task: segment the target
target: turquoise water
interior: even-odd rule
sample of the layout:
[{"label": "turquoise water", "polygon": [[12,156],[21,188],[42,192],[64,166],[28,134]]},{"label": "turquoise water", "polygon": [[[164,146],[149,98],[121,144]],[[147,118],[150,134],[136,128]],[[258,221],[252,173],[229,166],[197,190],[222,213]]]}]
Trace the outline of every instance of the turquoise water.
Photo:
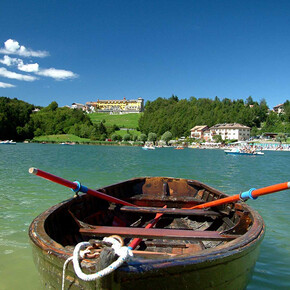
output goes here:
[{"label": "turquoise water", "polygon": [[[91,188],[95,188],[139,176],[166,176],[196,179],[214,187],[230,195],[239,193],[253,187],[257,188],[283,182],[290,181],[290,152],[265,152],[265,156],[230,156],[219,150],[205,150],[195,149],[175,150],[171,148],[165,148],[147,151],[134,147],[114,147],[79,145],[73,146],[66,146],[47,144],[19,144],[15,145],[0,145],[0,255],[1,259],[0,268],[0,289],[41,289],[39,278],[32,260],[31,250],[27,233],[30,222],[40,213],[49,207],[72,196],[72,192],[68,189],[35,176],[30,175],[27,170],[31,167],[36,167],[70,180],[79,180],[83,184]],[[261,197],[255,201],[248,201],[263,216],[267,228],[265,237],[261,246],[261,253],[248,289],[290,289],[290,212],[289,208],[290,200],[290,190]]]}]

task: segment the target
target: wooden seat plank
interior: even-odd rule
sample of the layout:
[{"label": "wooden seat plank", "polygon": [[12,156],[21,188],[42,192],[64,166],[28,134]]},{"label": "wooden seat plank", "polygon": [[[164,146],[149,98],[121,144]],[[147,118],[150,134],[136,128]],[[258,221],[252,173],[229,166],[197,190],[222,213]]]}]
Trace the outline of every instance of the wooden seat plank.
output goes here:
[{"label": "wooden seat plank", "polygon": [[220,216],[222,215],[218,212],[208,210],[194,209],[187,209],[171,208],[167,208],[147,207],[140,207],[124,206],[119,209],[122,211],[128,212],[149,213],[155,214],[157,213],[161,213],[171,215],[178,215],[197,216]]},{"label": "wooden seat plank", "polygon": [[156,239],[157,238],[167,239],[182,240],[232,240],[240,236],[238,235],[223,235],[216,231],[198,231],[188,230],[170,229],[148,228],[124,227],[97,226],[96,226],[92,228],[82,228],[79,230],[82,235],[94,236],[119,235],[123,237],[138,238]]}]

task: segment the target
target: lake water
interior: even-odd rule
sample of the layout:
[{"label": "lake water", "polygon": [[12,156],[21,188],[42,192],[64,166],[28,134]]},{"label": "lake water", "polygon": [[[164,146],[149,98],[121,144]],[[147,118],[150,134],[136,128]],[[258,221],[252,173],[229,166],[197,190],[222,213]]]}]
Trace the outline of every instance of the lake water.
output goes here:
[{"label": "lake water", "polygon": [[[19,144],[15,145],[0,145],[0,255],[1,259],[0,268],[0,289],[41,289],[39,278],[32,259],[31,250],[27,233],[29,225],[35,217],[49,207],[72,196],[72,192],[66,188],[29,174],[28,169],[33,166],[73,181],[78,180],[87,187],[95,188],[139,176],[165,176],[197,179],[230,195],[236,194],[254,187],[259,188],[286,181],[290,181],[290,152],[273,152],[267,151],[264,156],[236,156],[226,155],[222,150],[205,150],[195,149],[175,150],[171,148],[167,148],[145,151],[138,147],[118,147],[79,145],[67,146],[48,144]],[[256,265],[252,280],[246,289],[290,289],[290,212],[289,208],[290,200],[290,190],[265,196],[247,202],[262,215],[266,224],[266,234],[261,246],[261,253]]]}]

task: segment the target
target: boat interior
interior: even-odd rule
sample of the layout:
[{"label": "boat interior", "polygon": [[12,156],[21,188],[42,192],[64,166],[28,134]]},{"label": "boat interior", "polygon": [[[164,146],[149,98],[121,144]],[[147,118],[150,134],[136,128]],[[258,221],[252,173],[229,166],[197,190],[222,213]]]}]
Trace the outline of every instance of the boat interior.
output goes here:
[{"label": "boat interior", "polygon": [[[134,206],[127,206],[116,204],[112,204],[104,200],[85,194],[79,195],[63,203],[49,214],[45,220],[44,226],[46,232],[52,241],[71,251],[78,242],[91,240],[100,241],[105,237],[116,234],[123,238],[125,245],[129,245],[133,238],[141,238],[142,242],[135,249],[141,253],[156,253],[161,257],[179,255],[190,255],[202,250],[223,245],[243,235],[250,229],[253,222],[253,218],[244,203],[232,203],[208,209],[188,209],[202,203],[226,197],[223,193],[197,181],[193,180],[159,177],[146,177],[133,179],[99,189],[98,191],[136,205]],[[148,223],[153,220],[157,214],[162,214],[154,227],[150,229],[144,229]]]}]

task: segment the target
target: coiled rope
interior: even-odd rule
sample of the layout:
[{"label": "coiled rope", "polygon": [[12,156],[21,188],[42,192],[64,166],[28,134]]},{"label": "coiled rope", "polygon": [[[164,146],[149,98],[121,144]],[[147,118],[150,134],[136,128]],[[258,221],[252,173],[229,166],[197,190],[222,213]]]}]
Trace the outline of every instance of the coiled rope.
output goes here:
[{"label": "coiled rope", "polygon": [[[73,261],[74,270],[77,276],[81,279],[85,281],[93,281],[101,278],[111,273],[119,267],[133,256],[132,250],[125,246],[124,247],[121,238],[117,240],[115,235],[111,237],[106,237],[103,239],[103,243],[110,244],[112,249],[113,249],[115,254],[119,256],[117,260],[110,265],[94,274],[85,274],[80,267],[79,260],[84,258],[86,254],[90,252],[87,248],[92,245],[88,242],[81,242],[78,244],[76,246],[73,253],[73,256],[68,258],[65,262],[63,266],[62,286],[62,290],[64,290],[65,278],[65,274],[66,268],[69,262]],[[86,248],[86,250],[83,251],[82,248]]]}]

